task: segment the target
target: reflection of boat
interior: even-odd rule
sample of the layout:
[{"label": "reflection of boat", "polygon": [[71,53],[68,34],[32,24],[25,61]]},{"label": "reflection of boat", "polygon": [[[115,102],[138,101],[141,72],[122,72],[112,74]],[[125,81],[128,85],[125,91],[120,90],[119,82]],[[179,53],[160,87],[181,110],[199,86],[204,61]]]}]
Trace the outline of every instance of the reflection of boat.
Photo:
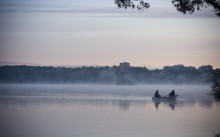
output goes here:
[{"label": "reflection of boat", "polygon": [[158,101],[156,100],[161,101],[167,101],[171,100],[169,101],[176,100],[178,95],[174,95],[176,96],[168,96],[157,98],[159,97],[152,97],[152,100]]},{"label": "reflection of boat", "polygon": [[171,97],[167,96],[159,98],[153,97],[152,96],[152,100],[155,104],[156,109],[158,109],[159,105],[161,102],[165,104],[167,104],[174,110],[177,98],[178,95],[176,95]]}]

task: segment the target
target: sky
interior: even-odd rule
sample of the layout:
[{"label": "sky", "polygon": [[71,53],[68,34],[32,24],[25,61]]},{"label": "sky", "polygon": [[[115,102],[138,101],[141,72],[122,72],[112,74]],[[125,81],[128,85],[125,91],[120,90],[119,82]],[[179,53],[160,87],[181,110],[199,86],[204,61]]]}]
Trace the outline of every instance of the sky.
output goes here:
[{"label": "sky", "polygon": [[187,15],[177,12],[170,1],[158,0],[149,0],[151,7],[142,12],[136,10],[124,9],[120,9],[114,4],[114,0],[21,0],[0,0],[0,63],[8,63],[34,65],[46,65],[44,66],[57,65],[65,66],[74,65],[93,65],[108,66],[117,65],[121,62],[129,62],[133,66],[144,66],[158,68],[169,65],[182,64],[186,66],[198,66],[210,64],[215,68],[220,68],[220,44],[220,32],[219,28],[220,24],[220,19],[209,8],[198,11],[191,15]]}]

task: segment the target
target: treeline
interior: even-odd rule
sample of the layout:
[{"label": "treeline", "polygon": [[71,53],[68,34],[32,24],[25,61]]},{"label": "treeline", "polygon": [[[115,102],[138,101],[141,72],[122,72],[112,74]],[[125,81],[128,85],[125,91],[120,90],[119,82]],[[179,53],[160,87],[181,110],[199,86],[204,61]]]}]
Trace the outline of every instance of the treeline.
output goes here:
[{"label": "treeline", "polygon": [[199,69],[187,70],[180,70],[180,71],[165,69],[160,69],[150,70],[144,67],[130,67],[128,71],[121,71],[119,66],[107,67],[109,66],[101,67],[100,66],[94,67],[79,67],[75,68],[57,67],[52,67],[30,66],[0,66],[0,83],[87,83],[120,84],[138,84],[136,83],[145,84],[157,83],[159,84],[163,83],[165,84],[169,83],[176,84],[184,84],[182,83],[191,84],[207,84],[212,82],[212,71],[200,71]]},{"label": "treeline", "polygon": [[218,99],[220,99],[220,69],[217,69],[213,71],[213,75],[212,80],[213,84],[212,82],[212,92],[214,96]]}]

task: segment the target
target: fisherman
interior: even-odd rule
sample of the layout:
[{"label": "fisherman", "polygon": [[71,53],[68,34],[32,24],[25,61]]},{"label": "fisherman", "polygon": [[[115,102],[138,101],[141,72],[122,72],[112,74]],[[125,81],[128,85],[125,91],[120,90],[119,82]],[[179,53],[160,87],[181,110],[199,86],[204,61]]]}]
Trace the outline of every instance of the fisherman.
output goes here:
[{"label": "fisherman", "polygon": [[173,89],[168,95],[171,97],[175,96],[175,91]]},{"label": "fisherman", "polygon": [[155,98],[161,98],[160,94],[159,93],[157,89],[155,93]]}]

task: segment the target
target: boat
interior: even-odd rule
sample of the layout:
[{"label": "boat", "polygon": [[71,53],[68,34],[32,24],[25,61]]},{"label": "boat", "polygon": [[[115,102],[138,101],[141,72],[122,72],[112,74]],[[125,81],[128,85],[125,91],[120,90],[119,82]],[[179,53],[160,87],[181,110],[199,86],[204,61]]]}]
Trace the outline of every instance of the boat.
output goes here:
[{"label": "boat", "polygon": [[176,96],[168,96],[157,98],[159,97],[152,97],[152,100],[157,101],[168,101],[177,100],[177,96],[179,95],[174,95]]}]

